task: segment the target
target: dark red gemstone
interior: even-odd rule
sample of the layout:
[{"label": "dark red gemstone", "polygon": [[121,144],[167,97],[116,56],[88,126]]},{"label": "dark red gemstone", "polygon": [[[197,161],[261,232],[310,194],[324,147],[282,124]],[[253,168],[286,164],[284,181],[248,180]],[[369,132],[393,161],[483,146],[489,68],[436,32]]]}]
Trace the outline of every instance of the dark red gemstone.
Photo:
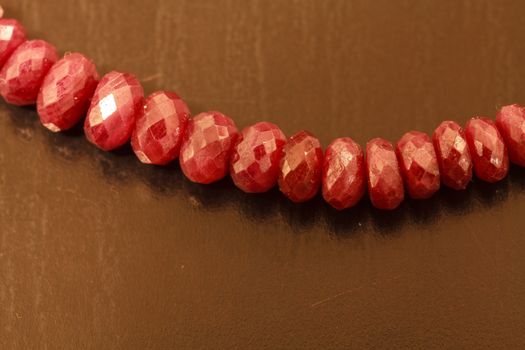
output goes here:
[{"label": "dark red gemstone", "polygon": [[223,178],[228,174],[230,157],[234,145],[239,135],[236,126],[232,119],[219,112],[208,112],[200,114],[189,120],[185,135],[184,135],[179,158],[182,171],[191,181],[204,184],[208,184],[219,180]]},{"label": "dark red gemstone", "polygon": [[360,146],[349,137],[335,139],[327,148],[324,159],[322,183],[322,193],[325,200],[336,209],[341,210],[354,206],[360,201],[364,194],[366,185],[365,176],[364,154]]},{"label": "dark red gemstone", "polygon": [[404,199],[404,190],[403,181],[401,176],[397,158],[392,144],[386,140],[380,138],[376,138],[369,141],[366,148],[366,167],[368,179],[368,188],[371,201],[374,206],[379,209],[391,210],[397,208]]},{"label": "dark red gemstone", "polygon": [[466,137],[474,165],[474,171],[477,177],[483,180],[491,183],[499,181],[506,177],[509,167],[509,160],[506,146],[501,135],[493,121],[484,117],[475,117],[468,121],[466,127]]},{"label": "dark red gemstone", "polygon": [[279,127],[274,124],[266,122],[260,122],[243,129],[239,139],[233,150],[230,165],[230,174],[236,186],[245,192],[252,193],[265,192],[275,186],[279,172],[279,165],[282,155],[282,151],[286,141],[286,137]]},{"label": "dark red gemstone", "polygon": [[17,48],[26,41],[26,32],[24,28],[17,20],[13,19],[0,19],[0,69],[6,63],[8,59],[15,50]]},{"label": "dark red gemstone", "polygon": [[55,48],[50,44],[41,40],[33,40],[25,42],[18,47],[9,58],[3,67],[0,72],[0,93],[8,103],[16,105],[31,105],[36,103],[38,93],[45,76],[53,64],[59,59]]},{"label": "dark red gemstone", "polygon": [[503,138],[508,149],[510,160],[514,163],[523,167],[525,167],[525,107],[515,104],[507,106],[501,108],[497,115],[496,124]]},{"label": "dark red gemstone", "polygon": [[186,128],[190,112],[186,104],[177,94],[163,91],[159,91],[151,95],[145,100],[144,113],[139,116],[136,121],[136,125],[131,140],[131,144],[135,153],[140,161],[147,164],[164,165],[178,158],[183,135]]},{"label": "dark red gemstone", "polygon": [[397,143],[396,152],[401,172],[403,176],[409,195],[414,199],[425,199],[430,197],[440,189],[440,178],[439,167],[436,155],[431,139],[427,134],[417,131],[411,131],[404,134]]},{"label": "dark red gemstone", "polygon": [[85,115],[99,79],[99,75],[93,62],[80,53],[72,53],[67,55],[51,67],[43,82],[37,101],[37,108],[40,119],[43,125],[50,130],[56,132],[66,130],[74,126]]},{"label": "dark red gemstone", "polygon": [[283,150],[283,156],[280,162],[280,171],[278,179],[279,188],[288,198],[294,202],[304,202],[314,197],[317,193],[321,183],[323,159],[323,152],[319,140],[310,133],[305,131],[300,131],[289,139]]},{"label": "dark red gemstone", "polygon": [[140,83],[133,75],[126,73],[122,73],[113,71],[104,76],[99,83],[95,91],[84,125],[84,131],[88,140],[95,145],[103,150],[109,151],[119,147],[126,143],[130,138],[134,128],[136,119],[143,111],[143,89]]},{"label": "dark red gemstone", "polygon": [[433,136],[433,142],[438,161],[442,183],[447,186],[456,190],[460,190],[465,189],[472,178],[472,161],[469,149],[466,140],[464,132],[460,125],[452,121],[444,121],[435,130]]}]

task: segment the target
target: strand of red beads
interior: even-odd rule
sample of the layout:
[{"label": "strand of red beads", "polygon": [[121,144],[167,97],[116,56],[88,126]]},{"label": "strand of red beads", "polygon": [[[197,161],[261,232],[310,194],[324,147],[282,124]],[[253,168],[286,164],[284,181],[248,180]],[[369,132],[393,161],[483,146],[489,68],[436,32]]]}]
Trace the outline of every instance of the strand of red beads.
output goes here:
[{"label": "strand of red beads", "polygon": [[366,146],[366,155],[356,142],[347,137],[334,140],[323,153],[320,141],[308,131],[301,131],[287,139],[278,126],[267,122],[256,123],[239,132],[233,120],[220,112],[205,112],[190,118],[190,112],[184,101],[174,92],[158,91],[145,99],[140,82],[131,73],[111,72],[100,78],[92,61],[80,53],[70,53],[60,59],[54,46],[42,40],[27,40],[25,29],[17,20],[1,18],[0,23],[0,93],[6,102],[15,105],[37,105],[38,114],[43,125],[54,133],[70,129],[85,117],[84,130],[87,139],[102,150],[109,151],[130,142],[139,161],[148,164],[164,165],[179,158],[182,171],[193,182],[207,184],[218,181],[229,174],[237,187],[248,193],[266,192],[276,185],[292,202],[303,202],[313,198],[322,187],[322,195],[329,204],[339,210],[354,206],[361,200],[367,189],[372,203],[376,208],[390,210],[399,206],[405,195],[405,188],[412,199],[425,199],[436,193],[442,184],[456,190],[466,189],[474,174],[481,180],[493,183],[504,179],[509,169],[509,160],[525,168],[525,108],[515,104],[500,108],[495,121],[482,117],[474,117],[468,121],[464,130],[455,121],[445,121],[438,126],[431,137],[423,132],[411,131],[402,136],[395,146],[385,139],[371,139]]}]

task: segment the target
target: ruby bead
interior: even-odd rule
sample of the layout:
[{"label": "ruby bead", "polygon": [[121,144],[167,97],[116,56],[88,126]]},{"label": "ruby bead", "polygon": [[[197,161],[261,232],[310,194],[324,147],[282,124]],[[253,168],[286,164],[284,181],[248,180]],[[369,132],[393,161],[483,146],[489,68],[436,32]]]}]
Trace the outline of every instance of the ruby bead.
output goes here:
[{"label": "ruby bead", "polygon": [[279,172],[279,163],[281,159],[283,148],[286,143],[286,137],[279,127],[274,124],[266,122],[260,122],[242,130],[241,134],[238,141],[233,150],[230,163],[230,174],[236,186],[245,192],[250,193],[257,193],[267,191],[276,185]]},{"label": "ruby bead", "polygon": [[67,55],[52,66],[44,80],[37,99],[37,108],[40,119],[43,125],[50,130],[54,132],[66,130],[74,126],[85,115],[98,82],[99,76],[93,62],[80,53],[72,53]]},{"label": "ruby bead", "polygon": [[42,40],[33,40],[25,42],[18,47],[9,58],[3,67],[0,72],[0,93],[8,103],[16,105],[28,105],[35,104],[37,99],[38,93],[45,76],[53,64],[59,59],[55,48],[50,44]]},{"label": "ruby bead", "polygon": [[335,139],[327,148],[324,157],[322,184],[322,193],[324,198],[330,205],[339,210],[345,209],[354,206],[360,201],[364,194],[366,185],[365,176],[364,155],[360,146],[349,137]]},{"label": "ruby bead", "polygon": [[440,187],[440,178],[439,167],[436,155],[431,139],[427,134],[417,131],[412,131],[404,134],[397,143],[396,152],[398,158],[400,169],[404,179],[409,195],[414,199],[425,199],[431,197]]},{"label": "ruby bead", "polygon": [[239,135],[236,126],[232,119],[218,112],[208,112],[200,114],[189,120],[186,132],[183,138],[180,153],[180,165],[183,172],[190,180],[197,183],[208,184],[219,180],[223,178],[227,175],[229,167],[229,162],[233,147]]},{"label": "ruby bead", "polygon": [[144,113],[138,116],[133,134],[132,133],[131,144],[136,155],[141,162],[148,164],[164,165],[178,158],[183,135],[187,125],[190,112],[186,104],[177,94],[163,91],[159,91],[151,95],[145,100]]},{"label": "ruby bead", "polygon": [[515,104],[507,106],[501,108],[497,115],[496,124],[508,148],[509,157],[512,162],[525,168],[525,107]]},{"label": "ruby bead", "polygon": [[477,177],[483,180],[491,183],[500,181],[507,175],[509,167],[509,162],[507,149],[502,137],[494,123],[490,119],[482,117],[475,117],[468,121],[466,127],[466,137],[474,165],[474,171]]},{"label": "ruby bead", "polygon": [[469,149],[466,140],[464,132],[460,125],[452,121],[444,121],[435,130],[433,136],[433,142],[439,166],[441,181],[444,185],[456,190],[460,190],[465,189],[472,178],[472,161]]},{"label": "ruby bead", "polygon": [[289,139],[283,149],[283,156],[280,162],[280,170],[278,180],[279,190],[294,202],[304,202],[314,197],[317,193],[321,183],[323,159],[323,151],[319,140],[310,133],[305,131],[300,131]]},{"label": "ruby bead", "polygon": [[368,189],[371,201],[374,207],[380,209],[391,210],[397,208],[404,199],[404,190],[403,181],[400,172],[398,161],[392,144],[386,140],[379,138],[375,138],[368,142],[366,148],[366,168],[368,180]]},{"label": "ruby bead", "polygon": [[101,149],[108,151],[119,147],[126,143],[130,138],[134,128],[136,119],[143,112],[143,88],[137,79],[131,74],[113,71],[104,76],[99,83],[95,91],[84,125],[84,131],[88,140]]},{"label": "ruby bead", "polygon": [[26,41],[26,32],[24,28],[17,20],[13,19],[0,19],[0,69],[4,65],[13,52],[23,43]]}]

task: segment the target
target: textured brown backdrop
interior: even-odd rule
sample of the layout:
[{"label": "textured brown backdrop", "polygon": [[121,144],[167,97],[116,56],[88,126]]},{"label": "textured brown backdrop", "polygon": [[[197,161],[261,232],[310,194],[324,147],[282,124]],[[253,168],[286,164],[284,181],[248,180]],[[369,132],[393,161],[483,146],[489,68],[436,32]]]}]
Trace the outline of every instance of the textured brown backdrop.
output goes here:
[{"label": "textured brown backdrop", "polygon": [[[510,177],[494,187],[476,181],[462,194],[444,190],[428,202],[409,201],[392,214],[373,210],[367,200],[353,210],[337,213],[317,199],[304,205],[292,205],[276,191],[260,196],[244,195],[227,180],[212,186],[193,185],[182,176],[178,164],[163,168],[140,165],[128,148],[105,154],[86,142],[79,130],[56,136],[41,127],[34,109],[11,107],[0,101],[0,344],[2,349],[57,348],[129,349],[156,348],[437,348],[523,348],[525,344],[525,170],[512,167]],[[304,127],[319,136],[325,146],[336,136],[351,136],[362,144],[378,135],[394,141],[410,128],[431,132],[441,120],[451,118],[463,123],[472,115],[494,115],[499,105],[525,101],[525,37],[522,1],[260,0],[133,0],[3,0],[7,15],[23,21],[31,36],[47,39],[63,51],[81,51],[94,59],[103,74],[113,69],[136,73],[149,93],[162,87],[176,91],[187,100],[193,112],[215,109],[231,115],[241,127],[262,119],[278,123],[288,135]]]}]

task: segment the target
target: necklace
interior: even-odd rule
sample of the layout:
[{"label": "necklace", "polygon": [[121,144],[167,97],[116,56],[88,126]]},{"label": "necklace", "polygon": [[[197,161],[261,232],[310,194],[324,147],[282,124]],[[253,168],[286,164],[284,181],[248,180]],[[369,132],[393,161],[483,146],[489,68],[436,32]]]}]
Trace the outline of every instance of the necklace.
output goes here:
[{"label": "necklace", "polygon": [[267,122],[260,122],[245,128],[240,132],[231,118],[217,111],[204,112],[191,117],[186,103],[174,92],[158,91],[145,98],[141,84],[132,74],[113,71],[100,78],[94,63],[81,53],[68,53],[60,58],[55,47],[43,40],[28,40],[25,29],[17,20],[0,18],[0,94],[7,103],[20,106],[35,105],[42,125],[54,133],[68,130],[84,119],[84,132],[88,141],[104,151],[110,151],[130,142],[138,159],[145,164],[163,165],[178,159],[183,173],[193,182],[204,184],[216,182],[229,174],[238,188],[249,193],[266,192],[276,185],[292,202],[304,202],[314,198],[321,188],[324,199],[333,207],[340,210],[355,206],[367,192],[375,208],[390,210],[397,208],[405,197],[405,190],[412,199],[426,199],[436,193],[442,185],[458,190],[465,190],[474,176],[491,184],[500,181],[508,175],[510,161],[525,168],[525,108],[515,104],[502,107],[497,113],[495,122],[485,117],[471,117],[464,129],[455,121],[444,121],[435,130],[432,137],[420,131],[407,131],[395,145],[385,139],[375,138],[367,143],[364,151],[350,136],[336,139],[323,151],[318,138],[306,131],[301,131],[287,138],[277,125]]}]

